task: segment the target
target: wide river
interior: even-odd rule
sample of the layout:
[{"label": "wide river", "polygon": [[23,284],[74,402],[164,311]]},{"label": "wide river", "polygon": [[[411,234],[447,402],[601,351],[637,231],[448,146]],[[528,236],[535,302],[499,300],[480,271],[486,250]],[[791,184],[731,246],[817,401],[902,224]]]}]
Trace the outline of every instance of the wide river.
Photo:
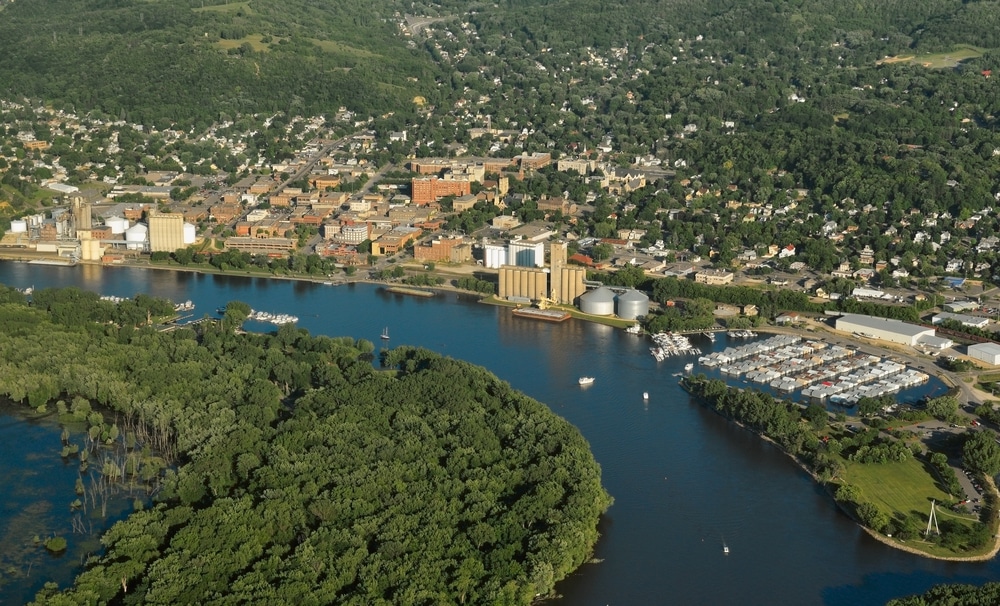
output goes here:
[{"label": "wide river", "polygon": [[[377,285],[328,286],[323,284],[113,267],[56,267],[0,261],[0,282],[17,287],[73,286],[122,297],[143,293],[196,303],[195,317],[210,314],[230,300],[246,301],[256,310],[294,314],[311,334],[348,335],[381,344],[379,334],[388,326],[392,345],[418,345],[484,366],[572,422],[584,434],[602,468],[604,484],[616,500],[600,527],[602,536],[596,551],[597,564],[588,564],[557,587],[566,606],[668,604],[881,604],[894,597],[921,592],[938,583],[1000,581],[1000,560],[986,563],[944,563],[909,555],[878,543],[861,531],[804,472],[777,450],[698,405],[678,387],[675,375],[690,358],[670,358],[658,364],[648,353],[649,341],[605,326],[575,320],[554,324],[512,317],[509,311],[450,294],[425,299],[389,294]],[[595,376],[595,383],[583,389],[576,382],[583,375]],[[695,342],[706,352],[712,345],[704,338]],[[714,347],[726,347],[724,335]],[[267,331],[268,324],[249,327]]]}]

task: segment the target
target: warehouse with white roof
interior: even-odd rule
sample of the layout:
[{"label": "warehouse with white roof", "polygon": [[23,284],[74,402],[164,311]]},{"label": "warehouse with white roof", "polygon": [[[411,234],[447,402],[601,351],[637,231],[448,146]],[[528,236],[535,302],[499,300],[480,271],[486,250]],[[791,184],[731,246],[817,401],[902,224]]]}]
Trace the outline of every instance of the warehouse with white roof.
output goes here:
[{"label": "warehouse with white roof", "polygon": [[855,333],[861,336],[912,346],[916,346],[923,337],[935,337],[935,329],[908,323],[899,320],[856,314],[844,314],[836,320],[835,329],[846,332]]},{"label": "warehouse with white roof", "polygon": [[1000,364],[1000,345],[991,342],[969,345],[967,352],[969,357],[995,366]]}]

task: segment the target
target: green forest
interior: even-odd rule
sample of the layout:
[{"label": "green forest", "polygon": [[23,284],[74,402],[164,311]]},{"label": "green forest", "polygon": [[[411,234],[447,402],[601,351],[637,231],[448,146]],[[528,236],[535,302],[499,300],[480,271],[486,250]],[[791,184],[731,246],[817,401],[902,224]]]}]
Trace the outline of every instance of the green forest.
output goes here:
[{"label": "green forest", "polygon": [[113,526],[102,538],[103,554],[91,558],[71,589],[48,586],[36,597],[37,604],[177,604],[182,603],[421,604],[460,603],[527,604],[586,561],[597,538],[596,521],[611,503],[586,440],[571,425],[483,369],[421,349],[403,347],[377,353],[372,342],[312,335],[289,324],[268,335],[237,331],[250,307],[231,301],[222,320],[168,330],[158,323],[172,306],[165,300],[138,296],[119,305],[100,300],[96,294],[76,289],[37,290],[30,306],[19,292],[0,286],[0,393],[41,413],[54,398],[72,399],[74,410],[91,407],[90,424],[149,428],[142,433],[170,459],[153,503]]}]

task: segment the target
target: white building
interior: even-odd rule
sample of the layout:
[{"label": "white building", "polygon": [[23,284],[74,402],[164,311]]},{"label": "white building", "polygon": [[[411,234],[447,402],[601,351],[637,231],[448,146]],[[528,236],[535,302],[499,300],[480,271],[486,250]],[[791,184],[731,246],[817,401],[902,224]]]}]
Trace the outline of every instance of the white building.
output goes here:
[{"label": "white building", "polygon": [[968,356],[974,359],[985,362],[991,365],[1000,365],[1000,345],[991,342],[972,345],[968,346]]},{"label": "white building", "polygon": [[517,240],[509,242],[507,250],[507,260],[508,264],[522,267],[544,267],[545,263],[545,251],[544,242],[532,242],[524,240]]},{"label": "white building", "polygon": [[507,264],[507,247],[497,244],[484,244],[484,264],[486,268],[494,269],[498,269],[502,266]]},{"label": "white building", "polygon": [[935,337],[935,330],[897,320],[856,314],[845,314],[836,320],[836,329],[842,331],[853,333],[863,336],[911,346],[916,346],[922,337]]},{"label": "white building", "polygon": [[973,316],[946,312],[942,312],[935,315],[932,319],[932,324],[937,325],[945,321],[955,321],[959,322],[964,326],[979,328],[985,328],[989,323],[989,319],[985,317]]}]

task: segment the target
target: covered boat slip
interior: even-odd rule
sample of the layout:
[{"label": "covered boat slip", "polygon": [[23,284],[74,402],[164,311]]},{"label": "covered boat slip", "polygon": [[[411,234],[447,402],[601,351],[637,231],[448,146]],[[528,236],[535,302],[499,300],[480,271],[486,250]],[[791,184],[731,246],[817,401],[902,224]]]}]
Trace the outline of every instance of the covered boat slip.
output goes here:
[{"label": "covered boat slip", "polygon": [[876,397],[897,392],[926,382],[929,378],[927,374],[907,367],[900,363],[874,355],[865,354],[851,348],[828,344],[818,341],[803,341],[800,337],[780,335],[760,341],[710,354],[699,359],[699,363],[709,368],[718,368],[721,373],[768,386],[780,392],[790,393],[801,390],[801,397],[853,406],[861,397]]}]

